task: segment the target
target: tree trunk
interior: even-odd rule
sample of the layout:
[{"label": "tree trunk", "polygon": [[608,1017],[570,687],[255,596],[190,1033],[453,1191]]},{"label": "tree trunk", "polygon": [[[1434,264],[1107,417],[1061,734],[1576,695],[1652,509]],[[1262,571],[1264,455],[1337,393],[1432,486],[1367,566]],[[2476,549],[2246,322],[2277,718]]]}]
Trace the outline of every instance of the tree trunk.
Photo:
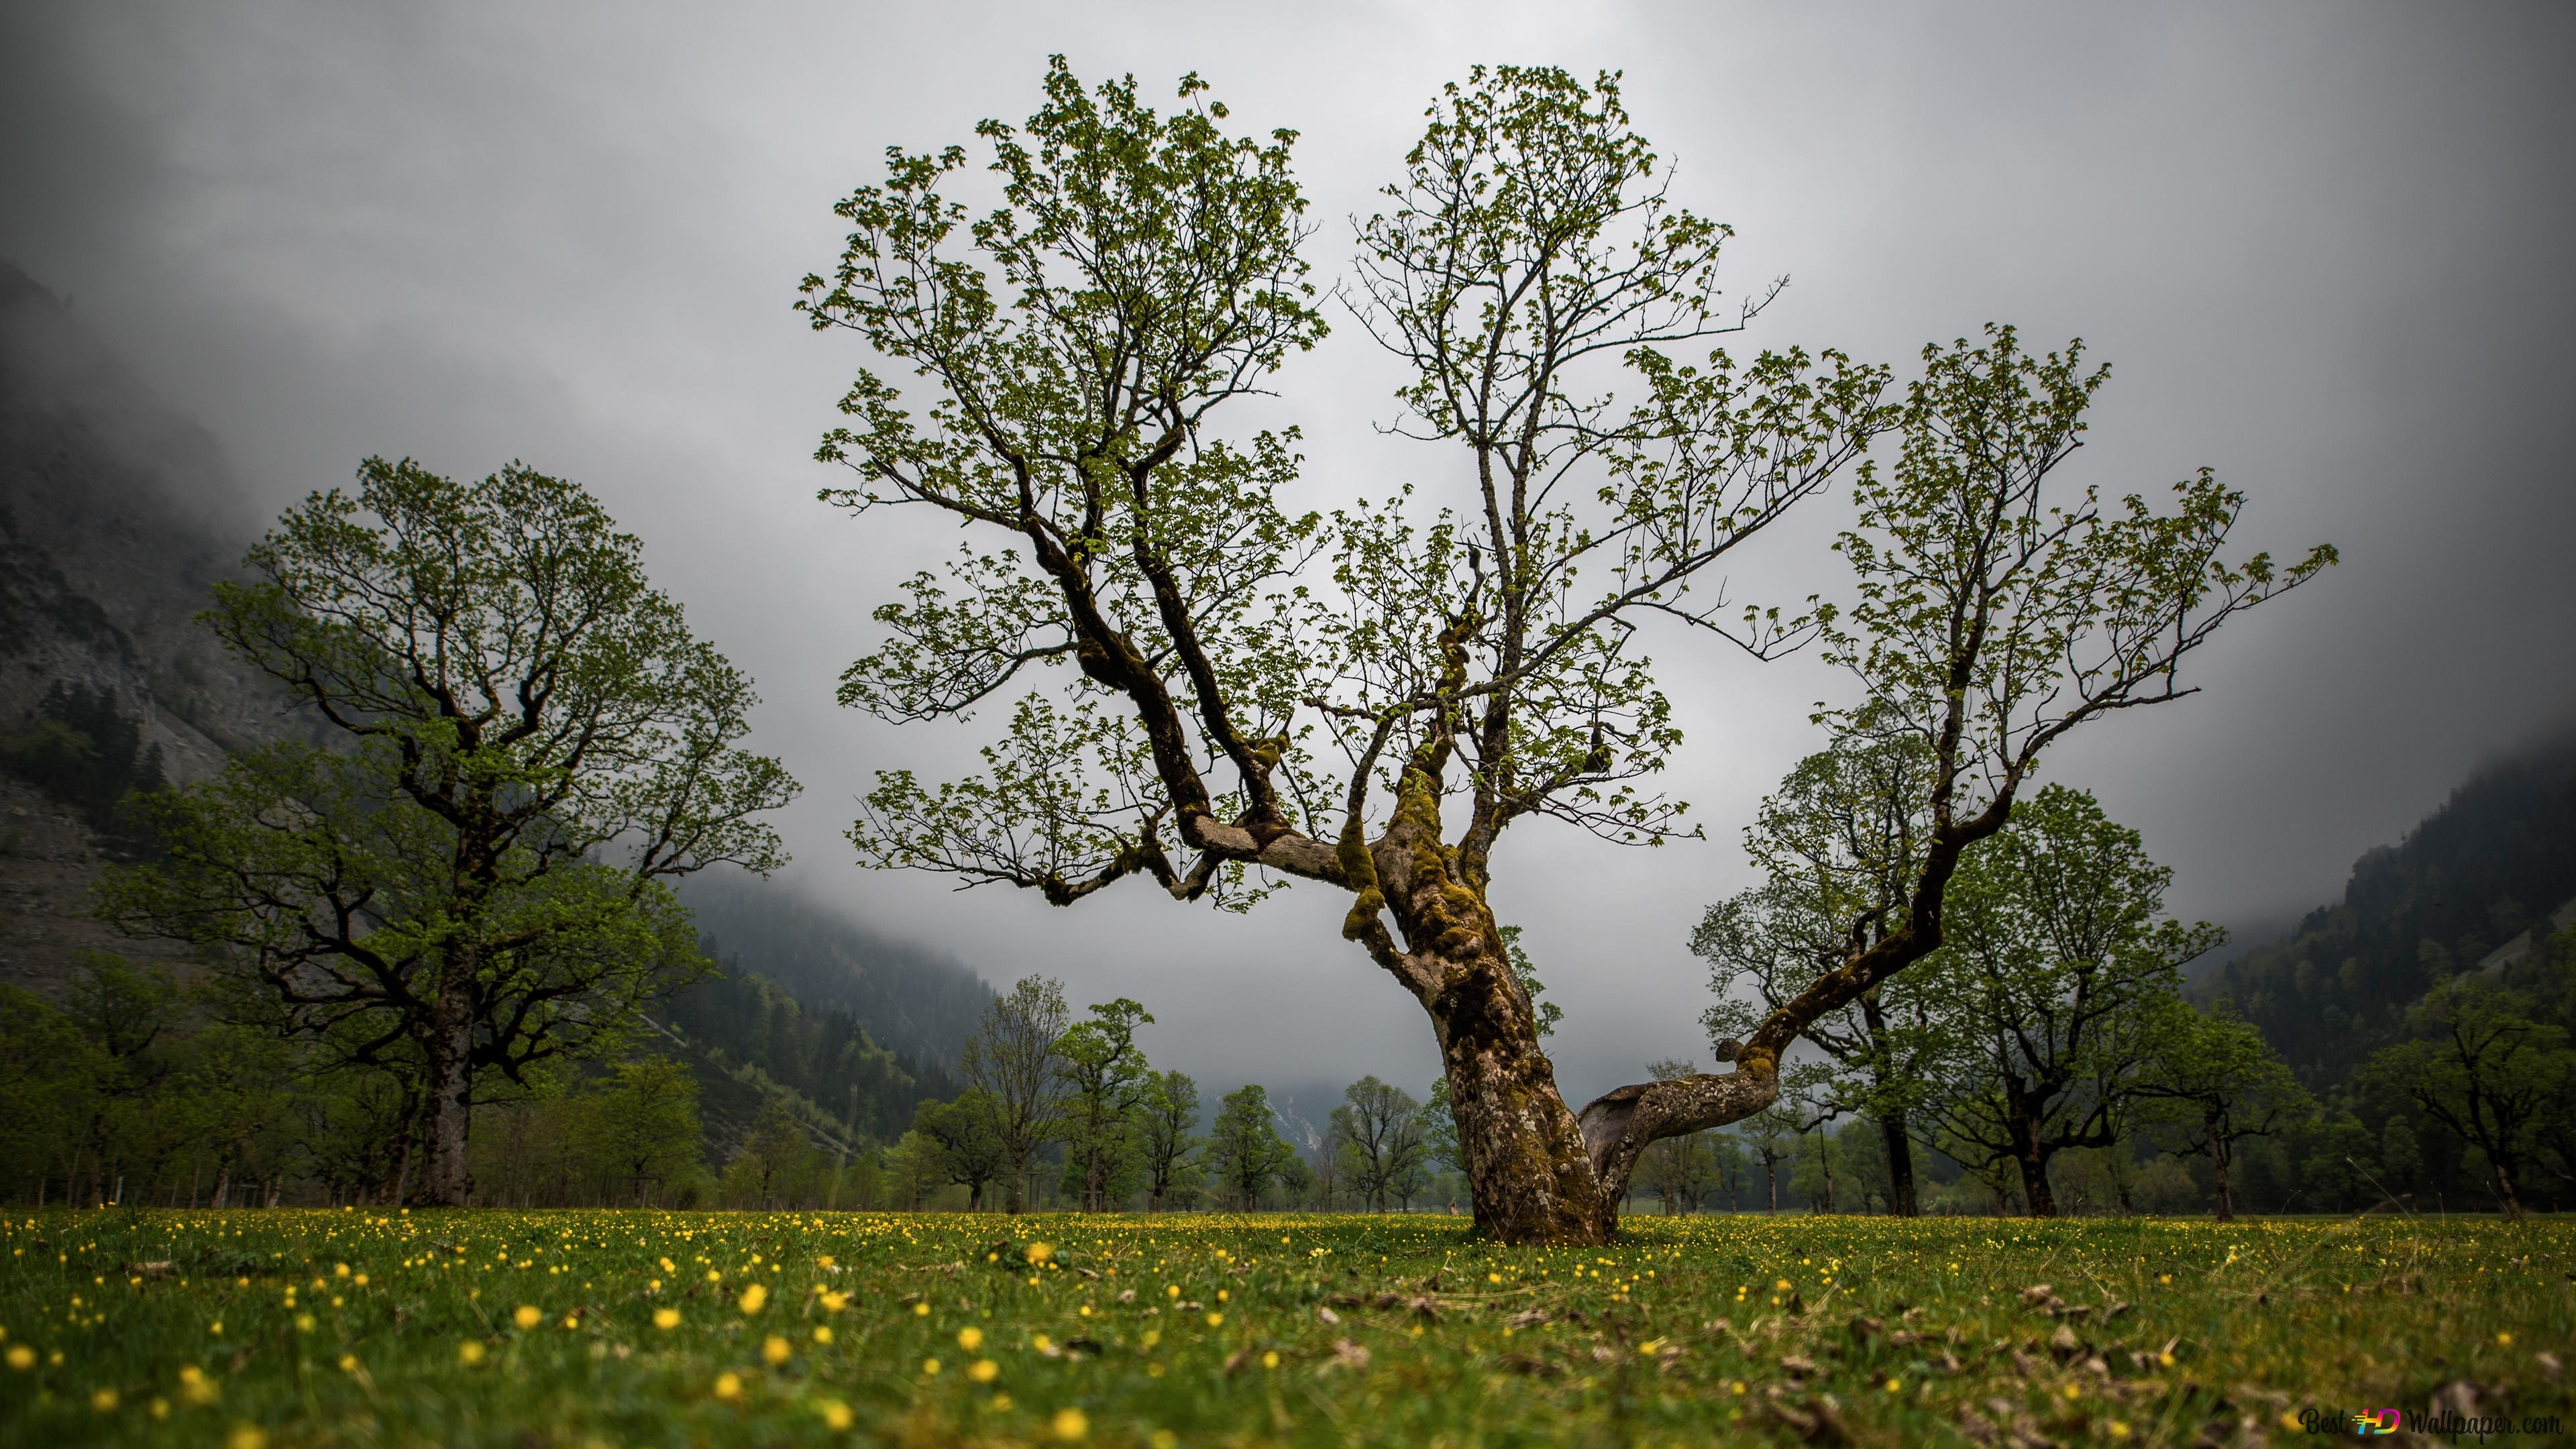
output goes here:
[{"label": "tree trunk", "polygon": [[1582,1129],[1557,1090],[1551,1063],[1539,1046],[1532,1012],[1495,939],[1491,950],[1479,951],[1468,961],[1440,962],[1445,989],[1425,1003],[1434,1017],[1450,1089],[1452,1112],[1479,1228],[1511,1244],[1597,1244],[1607,1242],[1617,1226],[1617,1194],[1597,1173]]},{"label": "tree trunk", "polygon": [[2212,1115],[2204,1118],[2213,1172],[2215,1220],[2222,1222],[2232,1222],[2235,1218],[2230,1180],[2231,1145],[2226,1134],[2220,1130]]},{"label": "tree trunk", "polygon": [[2048,1174],[2050,1152],[2039,1140],[2036,1125],[2026,1116],[2017,1113],[2008,1125],[2015,1150],[2014,1155],[2023,1185],[2028,1215],[2037,1218],[2053,1218],[2060,1215]]},{"label": "tree trunk", "polygon": [[1906,1120],[1901,1113],[1879,1118],[1890,1177],[1890,1212],[1901,1217],[1919,1216],[1919,1200]]},{"label": "tree trunk", "polygon": [[425,1164],[416,1204],[424,1206],[466,1206],[473,1187],[467,1156],[472,1098],[471,1025],[460,991],[444,1008],[426,1046],[429,1058]]},{"label": "tree trunk", "polygon": [[[1405,770],[1393,818],[1377,843],[1363,844],[1355,824],[1335,853],[1357,894],[1342,931],[1407,988],[1433,1020],[1478,1229],[1513,1245],[1593,1245],[1609,1240],[1638,1154],[1655,1140],[1746,1118],[1777,1098],[1776,1049],[1755,1053],[1734,1073],[1620,1088],[1574,1112],[1565,1104],[1539,1040],[1535,1007],[1514,973],[1485,895],[1485,861],[1480,847],[1450,847],[1441,836],[1438,777],[1450,751],[1446,739],[1421,745]],[[1443,637],[1453,671],[1464,656],[1452,633]],[[1400,947],[1381,914],[1393,916],[1406,944]]]},{"label": "tree trunk", "polygon": [[2498,1192],[2509,1221],[2520,1222],[2524,1215],[2512,1174],[2504,1158],[2490,1151],[2490,1159]]}]

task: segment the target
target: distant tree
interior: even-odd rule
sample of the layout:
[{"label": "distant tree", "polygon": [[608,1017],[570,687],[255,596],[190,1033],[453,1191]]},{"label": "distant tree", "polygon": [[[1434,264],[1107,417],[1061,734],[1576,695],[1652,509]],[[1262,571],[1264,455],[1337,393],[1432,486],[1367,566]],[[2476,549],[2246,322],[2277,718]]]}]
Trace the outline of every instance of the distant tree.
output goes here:
[{"label": "distant tree", "polygon": [[2137,1089],[2148,1105],[2150,1119],[2164,1123],[2176,1138],[2170,1150],[2177,1156],[2205,1155],[2213,1170],[2213,1216],[2230,1222],[2236,1214],[2230,1172],[2239,1140],[2270,1135],[2315,1109],[2313,1101],[2257,1029],[2222,1008],[2205,1014],[2175,999],[2164,1004],[2154,1030],[2152,1059]]},{"label": "distant tree", "polygon": [[922,1168],[936,1180],[964,1185],[968,1191],[968,1212],[982,1210],[986,1185],[1009,1176],[1013,1169],[1012,1146],[1005,1129],[1005,1113],[1000,1103],[983,1088],[973,1088],[949,1103],[926,1101],[917,1106],[910,1137],[924,1147]]},{"label": "distant tree", "polygon": [[1464,1173],[1464,1156],[1459,1143],[1446,1076],[1436,1078],[1420,1110],[1425,1152],[1429,1163],[1440,1171]]},{"label": "distant tree", "polygon": [[1792,1185],[1803,1196],[1812,1211],[1836,1213],[1832,1124],[1846,1113],[1839,1072],[1828,1062],[1808,1061],[1793,1064],[1781,1073],[1781,1105],[1787,1109],[1796,1133]]},{"label": "distant tree", "polygon": [[157,1089],[172,1067],[168,1046],[182,998],[176,981],[165,968],[135,965],[109,952],[77,951],[64,1010],[95,1050],[97,1065],[82,1135],[108,1193],[114,1194],[113,1179],[135,1164],[130,1158],[150,1134],[147,1127],[157,1115]]},{"label": "distant tree", "polygon": [[336,490],[310,496],[248,553],[246,581],[219,583],[206,621],[234,654],[280,681],[341,739],[335,746],[282,743],[236,754],[219,776],[183,791],[135,797],[162,854],[112,873],[101,890],[108,915],[130,931],[190,941],[213,961],[236,1006],[343,1049],[352,1063],[421,1073],[427,1162],[415,1196],[425,1203],[461,1205],[471,1190],[466,1145],[478,1081],[491,1072],[517,1082],[534,1063],[606,1049],[641,1007],[708,969],[667,881],[721,862],[767,873],[786,859],[774,831],[753,817],[787,803],[796,787],[776,761],[735,748],[755,699],[748,679],[690,631],[678,605],[646,584],[639,548],[580,487],[515,465],[473,484],[370,458],[354,499]]},{"label": "distant tree", "polygon": [[1278,1171],[1277,1178],[1284,1201],[1291,1206],[1307,1206],[1314,1203],[1317,1184],[1317,1176],[1314,1168],[1303,1155],[1295,1151],[1293,1147]]},{"label": "distant tree", "polygon": [[1031,974],[987,1006],[978,1030],[961,1052],[961,1072],[989,1100],[993,1126],[1004,1153],[1005,1210],[1012,1213],[1023,1212],[1033,1188],[1033,1168],[1038,1150],[1064,1130],[1060,1111],[1065,1086],[1060,1045],[1070,1014],[1060,982]]},{"label": "distant tree", "polygon": [[[906,1210],[919,1210],[934,1190],[948,1181],[944,1153],[940,1145],[917,1130],[909,1130],[882,1151],[880,1162],[884,1200],[888,1206]],[[925,1102],[915,1109],[937,1105]]]},{"label": "distant tree", "polygon": [[1716,1189],[1727,1194],[1728,1210],[1732,1213],[1741,1211],[1741,1195],[1746,1183],[1750,1162],[1741,1138],[1735,1133],[1720,1131],[1707,1134],[1711,1150],[1711,1171]]},{"label": "distant tree", "polygon": [[1743,1120],[1737,1129],[1738,1137],[1763,1174],[1766,1197],[1766,1213],[1777,1214],[1780,1203],[1778,1166],[1792,1158],[1800,1133],[1799,1116],[1793,1104],[1776,1101],[1761,1112]]},{"label": "distant tree", "polygon": [[1257,1208],[1262,1190],[1281,1176],[1296,1155],[1294,1148],[1277,1134],[1264,1087],[1250,1084],[1224,1097],[1206,1149],[1209,1171],[1227,1191],[1230,1201],[1246,1212]]},{"label": "distant tree", "polygon": [[1089,1007],[1091,1017],[1066,1029],[1056,1046],[1066,1090],[1060,1113],[1067,1152],[1066,1177],[1083,1211],[1103,1211],[1122,1193],[1116,1184],[1133,1171],[1143,1153],[1138,1116],[1149,1090],[1152,1069],[1133,1040],[1136,1027],[1154,1020],[1136,1001],[1122,998]]},{"label": "distant tree", "polygon": [[[1701,1018],[1720,1061],[1732,1060],[1758,1023],[1901,925],[1927,839],[1932,751],[1917,735],[1868,727],[1839,733],[1831,748],[1801,761],[1763,806],[1744,840],[1766,882],[1707,909],[1690,947],[1709,964],[1716,1003]],[[1800,1036],[1837,1067],[1832,1096],[1836,1111],[1866,1114],[1880,1131],[1895,1215],[1912,1216],[1919,1211],[1912,1152],[1912,1117],[1923,1105],[1926,1072],[1938,1040],[1924,974],[1909,972],[1884,980],[1810,1021]]]},{"label": "distant tree", "polygon": [[30,1175],[24,1184],[30,1200],[42,1204],[56,1187],[67,1200],[87,1149],[87,1127],[93,1115],[98,1081],[109,1070],[105,1056],[66,1014],[18,987],[0,985],[0,1150],[8,1163]]},{"label": "distant tree", "polygon": [[1194,1134],[1201,1107],[1200,1091],[1193,1078],[1176,1070],[1147,1073],[1139,1114],[1148,1212],[1184,1203],[1194,1196],[1203,1170],[1197,1158],[1202,1142]]},{"label": "distant tree", "polygon": [[967,530],[960,553],[879,611],[893,638],[843,675],[843,699],[896,721],[963,717],[1018,681],[1072,668],[1008,706],[979,775],[938,785],[884,771],[851,835],[865,861],[1023,887],[1068,906],[1135,875],[1182,899],[1245,906],[1271,881],[1312,881],[1351,897],[1341,928],[1433,1018],[1480,1223],[1510,1242],[1605,1242],[1638,1152],[1651,1140],[1743,1119],[1775,1096],[1777,1063],[1809,1022],[1937,948],[1940,896],[1961,848],[1998,828],[2037,751],[2087,717],[2177,695],[2176,666],[2226,616],[2303,576],[2218,559],[2239,500],[2203,477],[2170,515],[2043,504],[2039,478],[2072,450],[2093,384],[2057,358],[2027,367],[2012,343],[1934,352],[1902,418],[1909,440],[1893,487],[1861,480],[1862,530],[1845,540],[1865,595],[1836,646],[1937,750],[1932,832],[1902,925],[1758,1025],[1726,1074],[1627,1087],[1569,1111],[1487,896],[1503,832],[1544,816],[1629,844],[1686,834],[1681,805],[1650,790],[1682,739],[1639,643],[1645,623],[1673,623],[1769,656],[1813,637],[1824,616],[1741,608],[1707,585],[1743,544],[1858,462],[1893,417],[1880,401],[1891,375],[1830,352],[1698,353],[1761,308],[1722,301],[1715,269],[1728,229],[1674,205],[1667,166],[1628,122],[1615,75],[1587,83],[1555,67],[1479,67],[1440,94],[1381,211],[1359,223],[1355,311],[1402,369],[1397,430],[1463,454],[1450,507],[1405,491],[1325,517],[1282,510],[1298,464],[1293,433],[1226,437],[1222,410],[1323,336],[1287,132],[1235,138],[1194,75],[1169,116],[1142,105],[1131,79],[1087,90],[1058,58],[1026,128],[984,122],[1000,204],[979,218],[942,190],[967,153],[890,154],[884,179],[841,201],[847,244],[799,302],[814,327],[851,329],[902,383],[863,370],[819,453],[858,475],[830,499],[854,513],[919,506]]},{"label": "distant tree", "polygon": [[816,1153],[809,1136],[781,1098],[766,1096],[741,1149],[726,1173],[728,1194],[742,1200],[742,1205],[766,1209],[781,1205],[807,1184],[816,1162]]},{"label": "distant tree", "polygon": [[245,1205],[234,1193],[238,1184],[275,1180],[283,1164],[288,1105],[309,1082],[298,1082],[290,1045],[268,1033],[237,1025],[219,1024],[197,1034],[190,1041],[181,1080],[193,1123],[213,1156],[214,1176],[210,1205],[218,1208]]},{"label": "distant tree", "polygon": [[642,1053],[620,1063],[607,1090],[600,1094],[595,1111],[597,1147],[641,1206],[651,1207],[654,1188],[687,1176],[697,1165],[701,1138],[698,1079],[683,1064],[656,1053]]},{"label": "distant tree", "polygon": [[2417,1038],[2380,1049],[2366,1062],[2360,1079],[2367,1088],[2410,1100],[2423,1113],[2484,1155],[2497,1199],[2510,1219],[2521,1219],[2528,1171],[2535,1163],[2538,1130],[2553,1107],[2561,1109],[2576,1090],[2576,1052],[2569,1051],[2565,1029],[2530,1019],[2528,998],[2468,974],[2435,987],[2409,1014],[2408,1023]]},{"label": "distant tree", "polygon": [[1327,1145],[1337,1158],[1338,1175],[1351,1191],[1383,1213],[1391,1195],[1401,1195],[1401,1184],[1417,1176],[1428,1155],[1420,1105],[1400,1088],[1381,1081],[1371,1074],[1345,1088],[1345,1103],[1335,1107],[1328,1118]]},{"label": "distant tree", "polygon": [[1971,1166],[2012,1166],[2032,1216],[2058,1215],[2048,1164],[2067,1148],[2110,1146],[2125,1137],[2156,1060],[2157,1025],[2179,993],[2181,966],[2224,940],[2217,928],[2159,919],[2170,872],[2148,859],[2138,834],[2108,819],[2090,794],[2054,783],[2034,797],[2003,834],[1981,845],[1960,870],[1950,901],[1938,977],[1927,985],[1944,1005],[1946,1049],[1934,1111],[1946,1151]]},{"label": "distant tree", "polygon": [[[1661,1200],[1663,1211],[1669,1215],[1693,1212],[1715,1178],[1717,1166],[1713,1135],[1705,1131],[1660,1139],[1649,1146],[1639,1159],[1638,1175]],[[1677,1080],[1693,1074],[1696,1065],[1686,1060],[1672,1059],[1649,1062],[1648,1073],[1655,1080]]]}]

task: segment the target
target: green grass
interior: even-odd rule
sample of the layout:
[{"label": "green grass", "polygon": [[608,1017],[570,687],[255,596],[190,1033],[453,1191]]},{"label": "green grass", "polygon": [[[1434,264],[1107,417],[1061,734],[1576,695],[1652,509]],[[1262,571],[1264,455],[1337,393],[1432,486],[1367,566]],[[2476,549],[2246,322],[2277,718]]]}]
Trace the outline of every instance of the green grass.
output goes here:
[{"label": "green grass", "polygon": [[9,1443],[251,1445],[898,1443],[1653,1445],[1740,1441],[2036,1443],[2297,1439],[2301,1410],[2423,1409],[2447,1384],[2470,1383],[2485,1411],[2576,1420],[2568,1382],[2550,1368],[2576,1341],[2576,1223],[2379,1218],[2245,1221],[1631,1217],[1616,1247],[1586,1252],[1501,1249],[1450,1217],[755,1214],[356,1211],[20,1213],[0,1225],[0,1439]]}]

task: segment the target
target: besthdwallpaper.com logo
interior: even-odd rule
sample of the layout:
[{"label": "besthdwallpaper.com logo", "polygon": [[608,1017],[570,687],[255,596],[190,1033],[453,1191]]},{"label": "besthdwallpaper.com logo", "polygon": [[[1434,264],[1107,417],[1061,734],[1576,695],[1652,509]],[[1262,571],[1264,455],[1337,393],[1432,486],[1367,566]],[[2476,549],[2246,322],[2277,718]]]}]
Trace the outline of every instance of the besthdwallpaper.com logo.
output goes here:
[{"label": "besthdwallpaper.com logo", "polygon": [[2479,1440],[2520,1435],[2564,1436],[2564,1422],[2556,1415],[2521,1417],[2493,1413],[2463,1414],[2454,1410],[2414,1411],[2386,1408],[2354,1412],[2310,1408],[2299,1413],[2298,1421],[2304,1433],[2334,1435],[2350,1434],[2364,1437],[2393,1436],[2402,1431],[2457,1440],[2465,1436]]}]

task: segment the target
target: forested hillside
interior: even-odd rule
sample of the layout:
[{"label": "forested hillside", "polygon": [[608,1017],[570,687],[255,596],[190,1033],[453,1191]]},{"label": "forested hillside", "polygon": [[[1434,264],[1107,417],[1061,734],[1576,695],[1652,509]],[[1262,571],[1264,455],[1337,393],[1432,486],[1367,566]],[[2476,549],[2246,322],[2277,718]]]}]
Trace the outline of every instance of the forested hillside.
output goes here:
[{"label": "forested hillside", "polygon": [[809,1116],[884,1142],[902,1135],[919,1101],[953,1096],[960,1088],[950,1069],[992,990],[963,966],[926,950],[877,938],[778,885],[744,879],[686,890],[702,934],[701,945],[721,974],[680,991],[650,1016],[668,1046],[699,1066],[708,1134],[721,1153],[745,1133],[760,1103],[727,1091],[716,1078],[790,1091],[815,1110]]},{"label": "forested hillside", "polygon": [[844,1011],[864,1025],[876,1042],[893,1052],[926,1063],[952,1064],[993,992],[984,981],[953,958],[929,948],[880,936],[782,887],[730,874],[690,879],[680,891],[716,957],[776,982],[812,1012]]},{"label": "forested hillside", "polygon": [[2479,773],[2396,845],[2373,850],[2357,861],[2342,901],[2313,911],[2289,939],[2251,949],[2202,983],[2205,995],[2228,998],[2314,1088],[2340,1086],[2371,1051],[2399,1037],[2405,1011],[2432,986],[2470,969],[2576,896],[2576,737]]}]

